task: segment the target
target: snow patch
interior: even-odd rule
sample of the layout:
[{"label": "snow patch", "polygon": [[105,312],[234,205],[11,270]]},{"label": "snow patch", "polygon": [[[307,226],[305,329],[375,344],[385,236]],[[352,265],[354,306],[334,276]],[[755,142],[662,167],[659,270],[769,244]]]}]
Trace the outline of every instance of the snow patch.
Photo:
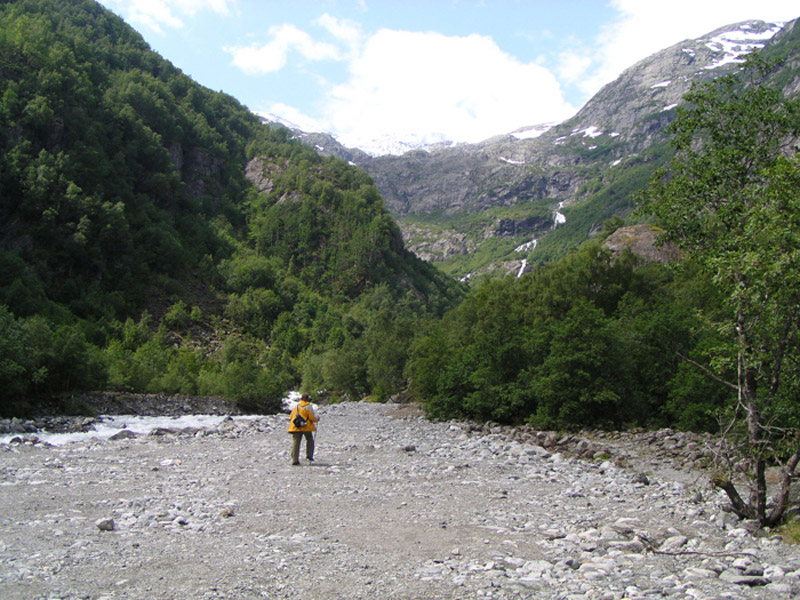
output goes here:
[{"label": "snow patch", "polygon": [[544,133],[553,127],[556,123],[547,123],[545,124],[541,124],[519,129],[511,133],[512,136],[517,139],[532,139],[540,137]]},{"label": "snow patch", "polygon": [[664,107],[662,110],[662,112],[671,110],[672,109],[678,106],[677,102]]},{"label": "snow patch", "polygon": [[498,161],[499,160],[508,164],[515,165],[524,165],[526,161],[521,161],[510,159],[503,157],[498,157]]},{"label": "snow patch", "polygon": [[[770,39],[780,31],[784,24],[774,24],[769,30],[759,33],[743,29],[721,33],[708,40],[705,44],[712,52],[722,53],[722,57],[710,65],[706,66],[706,70],[715,69],[728,64],[743,62],[745,55],[753,51],[764,47],[766,41]],[[744,27],[749,29],[749,25]]]},{"label": "snow patch", "polygon": [[595,126],[590,126],[583,129],[577,130],[579,129],[573,130],[572,135],[582,134],[584,137],[595,138],[603,135],[603,131]]},{"label": "snow patch", "polygon": [[667,80],[659,83],[657,83],[651,86],[651,90],[653,88],[663,88],[667,87],[671,84],[671,80]]}]

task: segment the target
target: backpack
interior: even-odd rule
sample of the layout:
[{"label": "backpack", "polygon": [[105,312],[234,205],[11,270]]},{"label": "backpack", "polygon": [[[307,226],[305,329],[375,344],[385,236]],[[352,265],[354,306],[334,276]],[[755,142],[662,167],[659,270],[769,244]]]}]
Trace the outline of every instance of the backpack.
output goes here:
[{"label": "backpack", "polygon": [[295,407],[295,415],[292,421],[295,427],[299,429],[305,427],[307,424],[307,420],[301,416],[300,411],[300,407],[299,405]]}]

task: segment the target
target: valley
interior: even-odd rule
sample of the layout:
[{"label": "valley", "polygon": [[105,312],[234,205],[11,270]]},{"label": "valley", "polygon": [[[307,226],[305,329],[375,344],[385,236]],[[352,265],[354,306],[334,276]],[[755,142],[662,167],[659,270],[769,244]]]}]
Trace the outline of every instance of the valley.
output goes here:
[{"label": "valley", "polygon": [[[295,131],[296,137],[327,155],[337,156],[365,169],[373,178],[389,210],[398,221],[408,248],[453,276],[519,273],[523,259],[530,267],[558,258],[601,230],[604,220],[618,216],[633,220],[634,196],[657,168],[665,165],[669,156],[667,128],[690,87],[737,70],[743,55],[752,50],[766,48],[777,54],[795,43],[794,25],[751,21],[720,28],[698,39],[688,40],[667,48],[630,67],[587,102],[575,116],[562,123],[540,126],[497,136],[477,144],[442,145],[394,154],[371,156],[357,149],[344,148],[332,136]],[[795,59],[784,65],[787,94],[799,85]],[[535,238],[536,250],[519,247]]]}]

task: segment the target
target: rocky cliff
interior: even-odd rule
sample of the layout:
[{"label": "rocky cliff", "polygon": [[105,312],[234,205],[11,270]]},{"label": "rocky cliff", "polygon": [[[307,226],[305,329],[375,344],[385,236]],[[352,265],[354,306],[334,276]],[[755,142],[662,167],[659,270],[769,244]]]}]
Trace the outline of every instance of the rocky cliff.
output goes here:
[{"label": "rocky cliff", "polygon": [[783,28],[780,24],[750,21],[722,28],[700,38],[679,43],[635,64],[602,89],[572,118],[531,138],[524,130],[490,139],[476,145],[464,145],[427,152],[420,150],[397,156],[368,157],[359,162],[374,178],[391,212],[401,217],[409,214],[475,212],[524,200],[547,198],[568,203],[579,197],[582,185],[599,169],[611,167],[665,139],[664,128],[674,119],[674,112],[692,83],[712,79],[737,67],[739,59],[748,51],[762,47]]},{"label": "rocky cliff", "polygon": [[[794,21],[787,24],[748,21],[721,28],[699,38],[671,46],[633,65],[601,90],[571,119],[553,126],[534,126],[474,144],[411,151],[401,155],[369,156],[359,151],[344,148],[328,135],[301,134],[321,152],[340,156],[364,168],[372,176],[392,214],[399,220],[408,247],[426,259],[445,263],[445,268],[459,277],[471,269],[507,263],[503,273],[517,268],[523,259],[545,260],[563,252],[597,231],[607,217],[627,214],[632,207],[631,193],[642,186],[655,165],[663,163],[669,155],[665,129],[673,120],[684,95],[693,83],[707,81],[736,69],[747,51],[783,45],[789,71],[797,72]],[[780,81],[787,93],[800,89],[800,80],[795,74]],[[547,239],[558,229],[562,229],[553,241]],[[517,250],[527,241],[524,251]]]}]

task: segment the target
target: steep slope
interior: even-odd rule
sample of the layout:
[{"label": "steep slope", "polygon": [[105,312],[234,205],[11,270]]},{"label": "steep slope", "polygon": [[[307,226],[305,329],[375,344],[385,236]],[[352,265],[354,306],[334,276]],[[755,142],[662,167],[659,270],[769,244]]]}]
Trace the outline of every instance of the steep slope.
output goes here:
[{"label": "steep slope", "polygon": [[[22,0],[0,4],[0,352],[0,386],[9,398],[91,385],[130,390],[226,393],[250,399],[281,393],[299,382],[308,361],[346,342],[362,353],[363,337],[381,304],[404,303],[387,321],[403,316],[412,322],[424,312],[442,310],[461,293],[458,285],[405,249],[400,232],[367,174],[341,160],[323,157],[279,128],[267,126],[232,97],[203,88],[151,50],[137,32],[92,0]],[[362,395],[374,387],[363,360],[348,371],[360,384],[347,387]],[[338,373],[335,366],[314,371],[314,389],[325,387]],[[90,354],[100,363],[91,378],[73,366],[86,365]],[[393,371],[391,383],[382,382],[381,393],[393,393],[403,380]],[[399,352],[403,345],[388,336],[373,342],[373,351],[385,342]],[[72,345],[65,344],[60,328],[67,328]],[[402,374],[402,355],[391,366]],[[224,354],[226,341],[239,349]]]},{"label": "steep slope", "polygon": [[[7,263],[21,258],[44,286],[46,298],[76,308],[89,294],[99,294],[99,306],[85,306],[85,311],[108,309],[108,295],[120,291],[126,301],[107,316],[124,316],[147,300],[143,293],[155,275],[179,278],[183,272],[196,268],[204,255],[220,258],[231,252],[230,245],[211,222],[227,223],[238,229],[246,225],[252,194],[245,170],[249,152],[268,152],[267,161],[282,163],[280,170],[298,169],[300,159],[319,164],[319,159],[274,129],[267,128],[233,98],[202,88],[154,53],[136,32],[94,2],[84,1],[62,6],[49,0],[26,0],[5,5],[0,13],[3,31],[0,88],[3,98],[0,128],[0,194],[0,245]],[[387,248],[395,255],[383,257],[400,265],[398,276],[406,269],[402,240],[388,239]],[[330,170],[342,171],[331,184],[349,186],[350,168],[343,164]],[[385,212],[379,201],[371,206],[372,218]],[[303,176],[310,181],[321,174],[318,166]],[[370,181],[362,177],[356,185],[369,187]],[[385,225],[390,239],[394,235],[392,223]]]},{"label": "steep slope", "polygon": [[197,265],[204,255],[223,253],[226,243],[214,233],[210,220],[218,218],[241,224],[237,200],[245,195],[247,185],[241,166],[245,159],[245,147],[259,122],[232,98],[203,89],[151,51],[139,35],[94,2],[61,3],[29,0],[4,4],[0,10],[0,52],[4,60],[0,64],[0,149],[0,259],[4,263],[1,300],[21,315],[44,311],[54,304],[85,318],[126,316],[147,301],[149,288],[159,276],[174,279]]},{"label": "steep slope", "polygon": [[[596,94],[573,118],[542,131],[530,128],[472,145],[414,151],[398,156],[360,157],[351,154],[348,159],[365,168],[373,177],[390,211],[398,217],[409,247],[425,259],[443,261],[443,267],[459,277],[475,271],[519,272],[524,261],[541,262],[560,255],[598,229],[606,218],[631,211],[631,193],[643,185],[654,166],[667,158],[665,127],[673,120],[676,108],[693,82],[700,82],[730,72],[746,52],[766,47],[786,47],[796,23],[782,24],[748,21],[718,29],[700,38],[681,42],[633,65]],[[317,138],[316,142],[323,152],[342,153],[335,145]],[[798,69],[791,61],[785,67],[792,73]],[[796,50],[786,49],[785,55],[797,57]]]}]

